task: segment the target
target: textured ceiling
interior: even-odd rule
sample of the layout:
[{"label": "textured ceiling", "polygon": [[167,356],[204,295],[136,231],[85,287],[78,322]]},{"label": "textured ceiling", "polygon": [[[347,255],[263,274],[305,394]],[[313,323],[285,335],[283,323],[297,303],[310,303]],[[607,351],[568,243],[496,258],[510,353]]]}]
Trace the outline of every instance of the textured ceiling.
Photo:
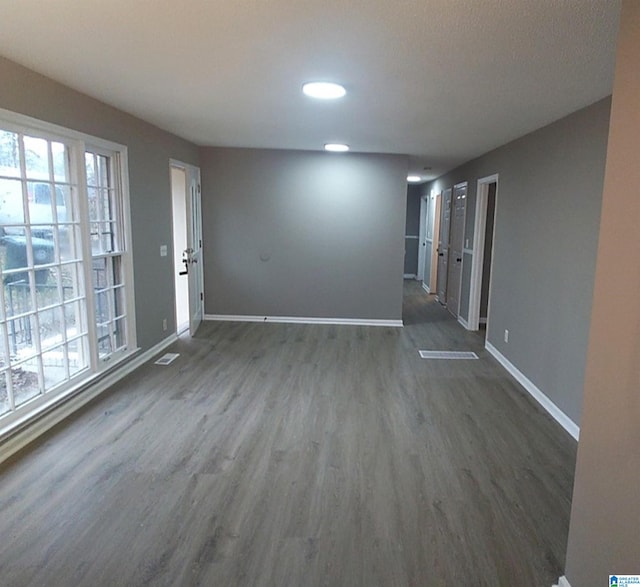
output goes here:
[{"label": "textured ceiling", "polygon": [[[172,3],[165,0],[0,0],[0,54],[50,77],[202,145],[275,148],[320,149],[325,142],[346,141],[354,151],[410,154],[411,170],[429,178],[610,94],[611,90],[619,13],[619,0],[183,0]],[[339,102],[319,103],[301,94],[301,83],[315,79],[343,82],[349,93]]]}]

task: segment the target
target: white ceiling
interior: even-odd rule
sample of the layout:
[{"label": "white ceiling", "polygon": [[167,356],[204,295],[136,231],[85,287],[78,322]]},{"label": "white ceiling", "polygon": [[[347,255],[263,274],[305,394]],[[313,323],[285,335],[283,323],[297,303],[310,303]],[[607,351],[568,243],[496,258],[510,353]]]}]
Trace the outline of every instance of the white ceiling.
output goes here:
[{"label": "white ceiling", "polygon": [[[354,151],[410,154],[412,171],[431,178],[463,162],[600,99],[611,92],[620,0],[177,0],[0,0],[0,54],[201,145],[320,150],[325,142],[347,142]],[[301,83],[311,80],[338,81],[347,87],[348,95],[338,102],[320,103],[301,94]]]}]

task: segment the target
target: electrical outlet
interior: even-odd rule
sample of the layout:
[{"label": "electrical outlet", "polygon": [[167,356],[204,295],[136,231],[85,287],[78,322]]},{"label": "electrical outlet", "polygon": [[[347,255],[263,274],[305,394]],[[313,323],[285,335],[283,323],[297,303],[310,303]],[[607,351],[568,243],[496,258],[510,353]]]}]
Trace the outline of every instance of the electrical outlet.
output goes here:
[{"label": "electrical outlet", "polygon": [[166,331],[168,327],[167,320],[165,317],[162,321],[162,325],[163,331]]},{"label": "electrical outlet", "polygon": [[168,249],[167,245],[161,245],[160,248],[160,256],[162,257],[166,257],[168,254]]},{"label": "electrical outlet", "polygon": [[509,342],[509,330],[505,329],[504,334],[504,342],[507,343]]}]

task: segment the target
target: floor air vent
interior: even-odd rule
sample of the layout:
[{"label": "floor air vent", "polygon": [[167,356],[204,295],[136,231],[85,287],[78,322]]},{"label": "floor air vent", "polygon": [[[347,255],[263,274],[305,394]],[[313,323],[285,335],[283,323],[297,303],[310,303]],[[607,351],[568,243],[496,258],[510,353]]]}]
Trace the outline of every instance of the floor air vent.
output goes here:
[{"label": "floor air vent", "polygon": [[168,365],[173,361],[179,356],[179,353],[166,353],[161,357],[157,360],[156,360],[154,364],[161,365]]},{"label": "floor air vent", "polygon": [[421,358],[428,359],[477,359],[479,358],[476,353],[472,352],[462,351],[440,351],[424,350],[420,350],[419,353]]}]

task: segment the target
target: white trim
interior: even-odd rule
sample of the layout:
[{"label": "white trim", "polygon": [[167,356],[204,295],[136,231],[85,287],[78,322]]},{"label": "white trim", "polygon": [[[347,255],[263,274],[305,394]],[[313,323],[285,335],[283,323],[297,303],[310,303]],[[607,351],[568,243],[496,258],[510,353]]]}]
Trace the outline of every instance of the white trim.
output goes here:
[{"label": "white trim", "polygon": [[467,321],[459,315],[457,319],[458,321],[465,329],[469,330],[469,325]]},{"label": "white trim", "polygon": [[85,381],[74,390],[46,407],[46,411],[30,418],[23,422],[15,423],[11,430],[6,432],[6,440],[2,440],[0,447],[0,463],[7,459],[95,398],[163,350],[179,339],[173,334],[153,347],[137,356],[111,372],[96,375],[93,380]]},{"label": "white trim", "polygon": [[549,397],[545,394],[521,372],[495,347],[488,340],[485,344],[486,349],[525,389],[576,441],[579,440],[580,429],[561,409],[557,407]]},{"label": "white trim", "polygon": [[417,277],[415,273],[406,273],[402,275],[404,279],[417,279]]},{"label": "white trim", "polygon": [[429,294],[431,293],[430,288],[427,284],[423,282],[422,285],[423,290],[425,290],[427,294]]},{"label": "white trim", "polygon": [[[482,280],[487,213],[489,184],[496,183],[496,187],[494,215],[494,235],[495,233],[495,211],[497,207],[498,185],[499,174],[495,174],[477,179],[473,246],[469,298],[469,322],[471,330],[479,330],[480,309],[482,288]],[[491,275],[493,269],[493,254],[489,271]]]},{"label": "white trim", "polygon": [[551,586],[554,587],[571,587],[570,583],[569,582],[566,578],[567,577],[563,576],[559,578],[558,583],[557,585]]},{"label": "white trim", "polygon": [[419,235],[405,235],[405,239],[418,239],[420,238]]},{"label": "white trim", "polygon": [[205,314],[203,318],[207,321],[251,322],[292,323],[326,325],[346,325],[369,326],[394,327],[403,327],[403,320],[356,319],[337,318],[299,317],[273,316],[245,315],[235,315]]}]

